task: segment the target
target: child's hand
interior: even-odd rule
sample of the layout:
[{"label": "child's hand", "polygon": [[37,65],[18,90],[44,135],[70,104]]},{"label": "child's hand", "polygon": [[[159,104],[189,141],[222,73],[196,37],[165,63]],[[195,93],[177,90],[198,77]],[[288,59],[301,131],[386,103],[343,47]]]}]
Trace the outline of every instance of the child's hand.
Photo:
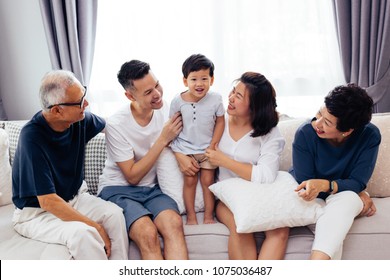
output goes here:
[{"label": "child's hand", "polygon": [[193,158],[183,154],[179,153],[175,153],[176,159],[177,159],[180,170],[182,173],[188,176],[193,176],[199,172],[200,167],[197,161]]}]

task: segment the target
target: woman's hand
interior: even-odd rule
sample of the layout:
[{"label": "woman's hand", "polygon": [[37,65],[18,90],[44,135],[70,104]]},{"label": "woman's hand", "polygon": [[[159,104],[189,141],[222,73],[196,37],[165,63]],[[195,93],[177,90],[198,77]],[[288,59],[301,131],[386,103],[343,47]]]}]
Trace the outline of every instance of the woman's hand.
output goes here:
[{"label": "woman's hand", "polygon": [[358,194],[361,199],[363,203],[363,208],[359,216],[365,216],[369,217],[375,214],[376,210],[377,210],[372,200],[369,195],[366,191],[363,191]]},{"label": "woman's hand", "polygon": [[303,181],[295,190],[299,196],[306,201],[310,201],[315,199],[321,191],[322,192],[327,192],[329,189],[329,182],[328,180],[320,179],[309,179],[311,180]]},{"label": "woman's hand", "polygon": [[224,161],[226,160],[226,155],[221,151],[219,149],[217,144],[213,145],[206,149],[205,154],[211,164],[215,166],[222,166]]},{"label": "woman's hand", "polygon": [[188,156],[181,153],[175,153],[176,158],[178,162],[179,168],[182,173],[188,176],[193,176],[199,172],[200,167],[197,161],[193,158]]}]

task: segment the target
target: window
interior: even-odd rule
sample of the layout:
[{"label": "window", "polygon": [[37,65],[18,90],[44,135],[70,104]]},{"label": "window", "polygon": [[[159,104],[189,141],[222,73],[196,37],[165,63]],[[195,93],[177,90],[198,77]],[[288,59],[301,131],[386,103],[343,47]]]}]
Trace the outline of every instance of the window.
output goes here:
[{"label": "window", "polygon": [[323,97],[335,86],[344,83],[339,56],[331,1],[325,0],[316,1],[308,0],[272,0],[145,0],[141,1],[114,0],[112,1],[99,1],[97,31],[94,62],[90,86],[92,94],[89,98],[92,112],[108,117],[127,101],[123,91],[116,78],[116,74],[123,63],[132,59],[138,59],[148,62],[164,88],[164,99],[170,103],[172,97],[185,89],[182,80],[181,65],[188,56],[195,53],[203,53],[215,63],[215,80],[211,90],[222,93],[227,104],[227,96],[231,89],[233,81],[246,71],[255,71],[264,74],[274,86],[277,92],[278,112],[295,117],[310,117],[316,112],[323,101]]}]

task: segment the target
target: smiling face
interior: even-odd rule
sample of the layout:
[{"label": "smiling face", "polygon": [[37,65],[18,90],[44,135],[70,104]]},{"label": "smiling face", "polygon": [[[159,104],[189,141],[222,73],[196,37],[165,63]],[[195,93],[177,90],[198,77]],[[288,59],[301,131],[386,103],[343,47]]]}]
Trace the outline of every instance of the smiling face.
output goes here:
[{"label": "smiling face", "polygon": [[346,132],[342,132],[337,129],[337,124],[338,120],[334,115],[330,114],[325,106],[322,106],[316,115],[316,120],[312,121],[312,126],[319,138],[331,140],[329,141],[340,143],[344,141],[350,134],[354,130],[350,130]]},{"label": "smiling face", "polygon": [[240,81],[233,87],[233,88],[229,95],[229,103],[227,109],[227,113],[230,115],[235,116],[246,117],[250,117],[250,116],[249,102],[250,104],[249,95],[250,94],[245,85],[245,84]]},{"label": "smiling face", "polygon": [[183,78],[183,82],[186,87],[188,87],[188,92],[187,96],[189,102],[190,101],[196,102],[203,98],[208,92],[213,83],[214,79],[215,78],[210,76],[210,70],[208,69],[203,69],[198,71],[190,72],[187,78]]},{"label": "smiling face", "polygon": [[142,78],[134,81],[134,89],[126,91],[126,95],[131,101],[135,101],[140,109],[147,111],[159,109],[163,106],[163,98],[162,100],[163,93],[163,89],[159,82],[151,71]]}]

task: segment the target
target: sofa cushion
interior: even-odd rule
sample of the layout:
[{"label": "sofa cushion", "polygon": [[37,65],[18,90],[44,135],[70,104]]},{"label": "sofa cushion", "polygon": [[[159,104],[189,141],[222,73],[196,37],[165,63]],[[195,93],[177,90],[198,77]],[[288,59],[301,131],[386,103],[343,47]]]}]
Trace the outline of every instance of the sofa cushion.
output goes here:
[{"label": "sofa cushion", "polygon": [[270,230],[275,228],[286,227],[302,226],[315,223],[319,217],[323,212],[322,206],[314,200],[312,201],[306,201],[300,198],[294,190],[298,185],[294,178],[287,172],[283,171],[279,171],[277,178],[273,183],[267,184],[261,184],[249,181],[239,178],[233,178],[224,180],[210,186],[210,190],[232,211],[236,224],[237,232],[244,233]]},{"label": "sofa cushion", "polygon": [[12,203],[12,186],[11,169],[9,155],[9,140],[7,132],[3,129],[0,129],[0,206],[6,205]]},{"label": "sofa cushion", "polygon": [[309,119],[306,118],[298,118],[294,119],[288,119],[281,121],[278,123],[278,127],[281,133],[284,138],[286,143],[281,155],[280,160],[280,168],[278,168],[282,171],[287,171],[291,168],[292,164],[292,143],[294,139],[296,130],[297,130],[300,125],[307,120]]},{"label": "sofa cushion", "polygon": [[[183,214],[185,213],[185,208],[183,198],[183,175],[179,168],[176,158],[173,152],[170,148],[165,148],[160,155],[156,163],[157,175],[158,180],[161,190],[175,200],[178,206],[180,213]],[[204,211],[203,191],[199,180],[196,188],[195,203],[195,211],[198,212]]]},{"label": "sofa cushion", "polygon": [[102,173],[107,155],[106,150],[105,137],[104,133],[100,133],[89,141],[86,147],[85,162],[84,179],[87,184],[89,193],[93,195],[97,194],[98,187],[99,177]]},{"label": "sofa cushion", "polygon": [[14,157],[18,142],[20,132],[23,126],[25,125],[26,121],[7,121],[5,122],[4,123],[4,128],[7,132],[9,137],[9,152],[11,166],[13,163]]},{"label": "sofa cushion", "polygon": [[29,260],[40,259],[44,260],[55,259],[61,260],[71,259],[71,256],[66,246],[55,244],[51,244],[34,240],[20,236],[13,228],[12,221],[12,217],[15,207],[11,204],[6,206],[2,206],[0,210],[0,260]]},{"label": "sofa cushion", "polygon": [[342,259],[359,260],[367,260],[371,259],[378,260],[380,259],[385,260],[390,260],[390,241],[390,225],[389,221],[390,205],[390,197],[384,198],[373,198],[377,211],[374,216],[356,218],[344,242]]},{"label": "sofa cushion", "polygon": [[383,138],[379,147],[379,151],[377,160],[373,174],[367,186],[367,190],[372,197],[390,197],[390,161],[388,157],[390,153],[390,113],[385,113],[381,114],[374,114],[372,118],[372,123],[376,125],[379,129]]}]

